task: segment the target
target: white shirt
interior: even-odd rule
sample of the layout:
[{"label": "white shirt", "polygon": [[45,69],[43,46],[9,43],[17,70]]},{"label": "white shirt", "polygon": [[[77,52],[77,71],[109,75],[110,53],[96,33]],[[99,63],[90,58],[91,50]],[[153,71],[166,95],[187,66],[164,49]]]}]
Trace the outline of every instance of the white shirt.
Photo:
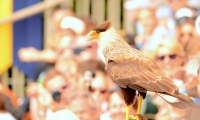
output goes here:
[{"label": "white shirt", "polygon": [[65,109],[61,110],[59,110],[55,112],[51,111],[52,110],[47,110],[47,115],[46,120],[79,120],[79,119],[72,111]]},{"label": "white shirt", "polygon": [[3,112],[5,113],[0,113],[0,120],[17,120],[8,112]]}]

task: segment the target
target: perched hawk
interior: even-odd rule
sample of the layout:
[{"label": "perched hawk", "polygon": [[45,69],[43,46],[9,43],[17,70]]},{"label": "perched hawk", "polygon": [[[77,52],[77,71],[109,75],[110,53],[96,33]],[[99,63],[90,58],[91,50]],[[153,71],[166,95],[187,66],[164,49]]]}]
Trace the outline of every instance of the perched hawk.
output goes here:
[{"label": "perched hawk", "polygon": [[[124,41],[122,37],[118,34],[115,29],[109,21],[106,21],[101,24],[90,31],[86,37],[86,41],[97,41],[98,44],[105,58],[106,70],[112,80],[119,86],[124,97],[125,102],[127,106],[126,116],[126,120],[130,119],[129,118],[129,107],[133,102],[138,92],[138,96],[139,94],[138,101],[138,108],[137,113],[139,116],[141,107],[142,101],[146,96],[146,91],[151,91],[156,93],[172,106],[182,109],[188,109],[196,107],[196,103],[191,99],[185,95],[181,94],[171,78],[168,77],[149,57],[145,55],[141,52],[133,48]],[[136,116],[137,120],[140,118]]]}]

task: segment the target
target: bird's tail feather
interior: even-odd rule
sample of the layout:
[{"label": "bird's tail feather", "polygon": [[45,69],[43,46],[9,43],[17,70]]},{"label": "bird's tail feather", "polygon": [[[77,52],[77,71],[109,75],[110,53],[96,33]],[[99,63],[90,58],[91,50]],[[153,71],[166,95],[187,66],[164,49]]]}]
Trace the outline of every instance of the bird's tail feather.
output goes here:
[{"label": "bird's tail feather", "polygon": [[175,107],[180,109],[184,109],[197,108],[198,105],[190,98],[185,95],[182,94],[177,91],[172,95],[159,93],[156,93],[161,97],[167,102],[171,105]]}]

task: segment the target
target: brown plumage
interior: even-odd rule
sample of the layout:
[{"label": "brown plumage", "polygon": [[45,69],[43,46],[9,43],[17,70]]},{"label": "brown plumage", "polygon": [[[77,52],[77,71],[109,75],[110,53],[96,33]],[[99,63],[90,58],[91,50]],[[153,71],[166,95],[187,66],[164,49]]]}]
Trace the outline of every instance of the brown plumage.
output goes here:
[{"label": "brown plumage", "polygon": [[92,30],[86,37],[86,41],[96,40],[100,47],[102,51],[105,58],[106,70],[109,75],[114,82],[119,85],[124,96],[125,101],[127,105],[132,104],[135,97],[137,91],[142,95],[145,100],[146,92],[149,91],[155,92],[160,96],[166,101],[173,106],[182,109],[193,108],[197,107],[194,101],[185,95],[181,94],[171,78],[168,77],[150,58],[139,51],[133,48],[126,43],[120,35],[118,35],[116,31],[109,21],[106,21]]},{"label": "brown plumage", "polygon": [[92,30],[101,32],[105,32],[111,25],[111,23],[107,21],[104,22],[100,25],[92,29]]}]

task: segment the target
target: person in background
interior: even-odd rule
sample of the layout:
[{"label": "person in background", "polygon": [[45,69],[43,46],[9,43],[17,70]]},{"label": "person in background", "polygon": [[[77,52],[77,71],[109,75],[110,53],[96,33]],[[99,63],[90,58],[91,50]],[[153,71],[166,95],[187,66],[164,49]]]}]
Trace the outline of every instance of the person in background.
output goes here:
[{"label": "person in background", "polygon": [[184,78],[185,73],[183,68],[184,64],[184,57],[185,55],[184,50],[182,46],[176,39],[166,38],[167,39],[163,39],[156,49],[153,56],[153,59],[158,65],[167,75],[173,79],[174,79],[175,84],[181,89],[181,88],[184,89]]},{"label": "person in background", "polygon": [[77,85],[78,81],[78,73],[79,75],[78,70],[79,69],[78,66],[79,64],[77,58],[75,57],[73,58],[65,58],[58,60],[55,64],[55,69],[59,71],[65,75],[69,78],[70,78],[69,81],[72,89],[78,89],[78,83]]},{"label": "person in background", "polygon": [[60,21],[59,20],[60,26],[63,29],[59,31],[54,33],[50,37],[47,42],[47,46],[46,48],[42,50],[38,50],[34,48],[30,47],[26,48],[22,48],[18,51],[18,55],[21,61],[26,62],[40,62],[51,63],[55,63],[58,58],[61,57],[62,57],[62,53],[64,53],[68,52],[68,56],[69,55],[73,54],[72,47],[73,49],[73,43],[75,43],[77,35],[81,35],[85,28],[85,23],[80,19],[76,17],[68,16],[64,16],[60,23]]},{"label": "person in background", "polygon": [[64,109],[65,105],[65,100],[67,96],[66,96],[68,91],[70,91],[71,87],[69,80],[70,78],[54,68],[50,69],[46,72],[43,83],[43,86],[38,86],[35,95],[30,97],[30,101],[31,111],[33,118],[34,119],[47,119],[47,120],[54,116],[54,113],[59,110]]},{"label": "person in background", "polygon": [[53,13],[51,17],[52,28],[52,32],[57,32],[62,30],[62,29],[60,25],[60,24],[62,20],[65,16],[75,16],[74,12],[70,9],[68,8],[61,8],[59,9],[54,12]]},{"label": "person in background", "polygon": [[[125,118],[126,112],[126,104],[125,104],[123,96],[120,90],[119,91],[119,87],[118,90],[111,92],[108,99],[108,111],[100,116],[100,120],[121,120]],[[136,114],[137,107],[136,109],[137,104],[133,105],[135,106],[131,106],[130,113],[132,115]]]},{"label": "person in background", "polygon": [[177,26],[177,40],[179,40],[179,41],[183,46],[185,48],[187,43],[190,41],[191,41],[197,37],[197,33],[195,29],[194,23],[189,22],[185,22]]},{"label": "person in background", "polygon": [[198,55],[199,57],[200,47],[200,43],[199,36],[197,36],[187,42],[185,46],[186,60],[185,59],[186,63],[185,69],[186,73],[186,78],[187,76],[186,81],[187,81],[186,86],[187,90],[187,94],[193,97],[200,103],[200,101],[197,99],[195,98],[198,98],[197,91],[198,78],[196,77],[199,75],[197,75],[199,60],[197,59],[199,59]]},{"label": "person in background", "polygon": [[141,50],[147,42],[149,38],[149,36],[151,36],[153,32],[157,25],[156,19],[155,16],[154,8],[142,8],[144,9],[140,9],[138,14],[137,15],[137,21],[138,25],[140,25],[141,26],[143,31],[140,32],[142,33],[137,33],[139,34],[135,37],[136,47],[137,49]]},{"label": "person in background", "polygon": [[[38,82],[42,84],[41,81],[43,81],[43,77],[48,69],[53,68],[57,60],[62,59],[67,56],[73,56],[73,52],[71,48],[70,47],[71,42],[73,42],[78,34],[81,34],[82,31],[79,30],[84,30],[85,26],[84,22],[79,19],[72,14],[72,10],[70,12],[68,8],[65,12],[65,9],[60,10],[58,9],[59,10],[54,12],[52,16],[52,21],[57,23],[52,23],[54,27],[53,29],[54,29],[51,36],[50,35],[47,41],[47,46],[46,48],[42,50],[38,50],[34,48],[30,47],[26,48],[22,48],[18,51],[18,55],[21,61],[24,62],[39,62],[38,67],[36,71],[33,72],[35,72],[35,76],[33,80],[27,82],[30,82],[28,86],[27,95],[31,95],[26,97],[25,96],[24,103],[21,108],[24,109],[21,111],[27,111],[29,104],[29,97],[33,95],[33,96],[38,93],[34,93],[38,87]],[[72,26],[76,26],[78,23],[78,28]]]},{"label": "person in background", "polygon": [[[13,116],[17,119],[21,119],[23,116],[24,114],[21,110],[20,112],[20,107],[16,94],[9,89],[9,88],[5,86],[1,83],[0,84],[0,94],[3,95],[4,99],[5,97],[5,102],[6,110]],[[1,81],[1,77],[0,79]]]},{"label": "person in background", "polygon": [[107,80],[105,76],[105,73],[98,71],[94,71],[95,76],[93,80],[90,83],[88,87],[88,89],[90,93],[92,98],[98,103],[98,106],[96,106],[100,108],[102,113],[105,113],[103,112],[107,111],[108,105],[108,95],[109,97],[108,88],[108,84]]},{"label": "person in background", "polygon": [[51,96],[50,98],[51,98],[49,105],[47,107],[47,115],[46,113],[47,118],[56,111],[62,109],[63,109],[67,95],[67,94],[71,89],[71,85],[69,81],[70,78],[59,71],[55,69],[51,69],[49,70],[48,70],[45,76],[44,83],[43,82],[44,87]]},{"label": "person in background", "polygon": [[145,8],[140,10],[137,19],[138,23],[142,24],[143,32],[139,34],[135,37],[136,48],[148,54],[149,53],[153,53],[153,52],[156,48],[162,39],[166,37],[172,37],[174,35],[172,31],[164,26],[163,25],[159,25],[155,13],[155,9],[153,8]]},{"label": "person in background", "polygon": [[101,55],[103,55],[98,51],[100,51],[97,43],[93,42],[87,42],[85,41],[85,37],[90,31],[92,29],[95,27],[96,27],[96,23],[89,17],[82,17],[81,19],[85,24],[85,28],[83,32],[80,36],[78,36],[74,45],[76,51],[78,50],[80,51],[79,54],[77,54],[79,58],[83,61],[89,60],[90,59],[94,59],[98,60],[101,59]]},{"label": "person in background", "polygon": [[189,41],[187,43],[185,46],[186,60],[188,61],[198,54],[200,50],[200,37],[198,36],[196,36],[196,37]]},{"label": "person in background", "polygon": [[167,14],[169,11],[173,16],[174,17],[176,12],[180,9],[186,7],[188,2],[188,0],[167,0],[167,3],[161,6],[156,10],[159,11],[163,11],[168,10]]},{"label": "person in background", "polygon": [[74,91],[68,94],[68,98],[66,99],[67,107],[67,108],[73,112],[78,116],[80,120],[99,120],[100,113],[98,108],[97,105],[98,104],[100,104],[94,100],[93,99],[88,91],[83,91],[83,90],[81,91]]},{"label": "person in background", "polygon": [[102,61],[93,59],[88,59],[90,60],[80,60],[78,66],[78,72],[79,88],[80,89],[88,90],[88,86],[90,83],[95,77],[95,71],[98,71],[105,72],[105,65]]},{"label": "person in background", "polygon": [[110,78],[106,75],[105,70],[105,66],[103,62],[98,60],[92,59],[91,60],[83,61],[79,63],[79,69],[80,73],[79,78],[79,88],[83,90],[89,91],[93,99],[98,102],[98,106],[97,106],[101,111],[101,113],[105,113],[103,112],[107,111],[108,103],[107,103],[109,92],[108,94],[108,90],[112,87],[115,86],[115,85]]},{"label": "person in background", "polygon": [[186,86],[187,88],[187,94],[192,97],[193,97],[193,98],[196,102],[196,103],[200,104],[200,101],[198,93],[199,89],[198,87],[199,85],[198,75],[200,66],[200,52],[199,50],[198,54],[196,54],[193,58],[189,60],[185,66],[185,69],[187,77],[187,79],[188,77]]},{"label": "person in background", "polygon": [[6,96],[4,94],[0,93],[0,119],[3,120],[16,120],[16,118],[14,118],[12,114],[7,111],[6,106]]},{"label": "person in background", "polygon": [[[31,47],[23,48],[19,49],[18,54],[19,59],[23,62],[39,62],[39,66],[37,72],[36,70],[35,80],[37,79],[40,73],[41,72],[49,68],[50,67],[52,67],[57,59],[66,47],[69,46],[69,42],[75,39],[76,30],[75,29],[67,28],[64,29],[62,25],[61,27],[61,22],[62,22],[64,17],[69,16],[73,17],[74,19],[80,20],[76,17],[75,17],[74,13],[71,9],[67,8],[61,8],[63,9],[58,9],[54,12],[53,13],[51,17],[52,28],[51,32],[52,32],[50,36],[48,36],[46,46],[46,48],[42,50],[38,50],[35,48]],[[68,24],[72,24],[72,25],[74,24],[70,23]]]}]

